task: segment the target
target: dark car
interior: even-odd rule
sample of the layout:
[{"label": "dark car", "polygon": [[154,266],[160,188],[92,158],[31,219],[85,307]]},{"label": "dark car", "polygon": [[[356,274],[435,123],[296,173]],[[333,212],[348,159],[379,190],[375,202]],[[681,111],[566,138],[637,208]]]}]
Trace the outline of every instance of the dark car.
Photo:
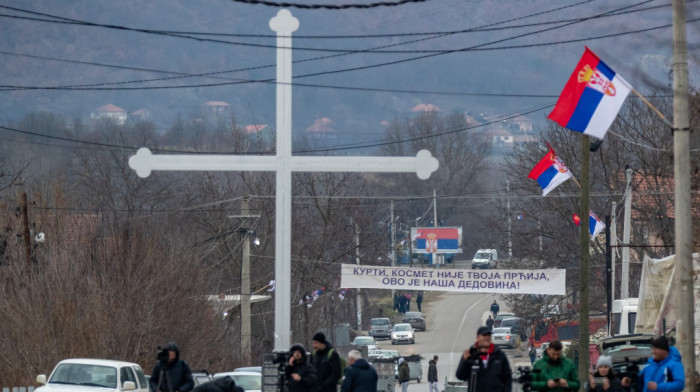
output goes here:
[{"label": "dark car", "polygon": [[648,358],[652,356],[651,349],[651,344],[657,336],[652,334],[630,334],[626,335],[619,335],[603,339],[598,345],[598,350],[600,354],[610,356],[615,370],[622,373],[629,373],[628,367],[633,367],[633,365],[637,365],[640,371],[646,365]]},{"label": "dark car", "polygon": [[421,312],[416,312],[410,311],[412,312],[406,312],[403,317],[402,323],[407,323],[411,325],[415,329],[419,329],[425,332],[426,326],[425,319]]},{"label": "dark car", "polygon": [[389,318],[373,318],[370,323],[369,335],[375,338],[391,338],[391,330],[392,326]]}]

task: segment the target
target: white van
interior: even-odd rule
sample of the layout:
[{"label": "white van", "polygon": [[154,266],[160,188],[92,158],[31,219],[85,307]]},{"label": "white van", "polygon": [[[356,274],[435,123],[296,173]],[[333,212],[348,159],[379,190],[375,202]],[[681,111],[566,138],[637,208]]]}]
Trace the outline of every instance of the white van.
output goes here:
[{"label": "white van", "polygon": [[489,269],[494,269],[498,268],[498,264],[497,251],[494,249],[479,249],[476,253],[472,261],[471,266],[472,269],[480,268]]}]

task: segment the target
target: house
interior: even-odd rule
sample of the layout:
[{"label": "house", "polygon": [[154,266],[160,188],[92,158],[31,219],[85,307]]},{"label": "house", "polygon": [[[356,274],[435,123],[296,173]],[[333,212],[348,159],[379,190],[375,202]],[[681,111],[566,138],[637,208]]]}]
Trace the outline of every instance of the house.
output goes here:
[{"label": "house", "polygon": [[133,121],[146,121],[151,119],[152,117],[151,112],[146,109],[141,108],[129,114],[129,118]]},{"label": "house", "polygon": [[123,125],[126,121],[128,117],[127,111],[123,109],[112,104],[107,104],[98,108],[90,114],[90,118],[93,120],[110,119],[114,120],[118,125]]},{"label": "house", "polygon": [[438,112],[442,110],[438,107],[434,105],[430,104],[418,104],[411,109],[411,112],[417,113],[424,112]]},{"label": "house", "polygon": [[335,126],[335,122],[330,119],[326,117],[315,120],[313,124],[306,129],[305,132],[310,138],[317,139],[337,139],[337,131],[331,126]]},{"label": "house", "polygon": [[205,112],[209,113],[220,114],[225,114],[230,112],[230,106],[228,103],[221,101],[208,101],[202,105],[205,110]]},{"label": "house", "polygon": [[511,122],[523,133],[529,133],[533,131],[533,124],[532,120],[524,116],[520,115],[512,119]]},{"label": "house", "polygon": [[249,138],[256,137],[263,141],[267,142],[271,142],[274,140],[275,134],[270,126],[266,124],[251,124],[245,126],[243,130]]}]

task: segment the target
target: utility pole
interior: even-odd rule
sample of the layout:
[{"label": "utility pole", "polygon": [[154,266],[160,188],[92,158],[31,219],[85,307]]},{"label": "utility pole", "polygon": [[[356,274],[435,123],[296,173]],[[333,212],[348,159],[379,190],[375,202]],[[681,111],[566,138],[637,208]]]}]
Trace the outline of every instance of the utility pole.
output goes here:
[{"label": "utility pole", "polygon": [[694,299],[692,248],[692,241],[690,175],[690,142],[688,70],[686,24],[686,7],[685,0],[672,0],[673,26],[673,81],[674,107],[673,130],[674,134],[675,232],[676,264],[676,290],[679,290],[679,318],[677,322],[677,340],[685,372],[685,392],[693,391],[695,366],[694,317],[695,310]]},{"label": "utility pole", "polygon": [[[510,201],[509,196],[509,180],[506,180],[506,190],[507,212],[507,224],[508,248],[508,252],[509,260],[513,259],[512,258],[512,244],[511,221]],[[541,249],[541,244],[540,247]]]},{"label": "utility pole", "polygon": [[[357,319],[357,327],[358,331],[362,331],[362,306],[361,289],[357,288],[356,291],[356,297]],[[355,244],[356,248],[355,253],[356,259],[356,263],[359,267],[360,263],[360,231],[359,224],[355,222],[354,224],[355,228]],[[351,217],[351,222],[353,222],[352,219]]]},{"label": "utility pole", "polygon": [[578,371],[580,380],[587,380],[589,376],[589,343],[590,339],[589,322],[589,269],[590,247],[589,216],[590,209],[589,204],[589,195],[590,145],[589,136],[584,134],[582,137],[582,161],[581,186],[581,198],[580,215],[581,219],[580,244],[581,261],[579,270],[580,286],[579,345],[579,362]]},{"label": "utility pole", "polygon": [[625,209],[624,215],[623,238],[622,258],[621,281],[621,291],[620,298],[623,299],[629,298],[629,277],[630,255],[630,247],[631,215],[631,200],[632,196],[631,187],[631,178],[633,171],[630,167],[625,170],[626,176]]},{"label": "utility pole", "polygon": [[[239,229],[242,239],[241,283],[240,299],[241,315],[241,323],[240,327],[241,333],[241,345],[240,347],[241,357],[247,360],[251,358],[251,311],[250,306],[251,302],[250,269],[250,235],[254,233],[244,223]],[[256,218],[260,215],[251,215],[249,208],[249,195],[243,195],[241,202],[241,214],[229,216],[231,218],[243,218],[245,223],[250,218]]]},{"label": "utility pole", "polygon": [[[437,204],[436,190],[434,188],[433,195],[433,220],[434,224],[433,227],[437,228],[438,226]],[[433,264],[438,268],[439,268],[440,262],[440,256],[441,255],[436,252],[432,254],[431,255],[431,256],[433,260]]]},{"label": "utility pole", "polygon": [[616,257],[617,239],[616,235],[617,231],[616,224],[616,211],[617,203],[612,201],[611,214],[610,231],[611,237],[610,241],[611,253],[610,257],[611,263],[611,301],[615,301],[616,283]]},{"label": "utility pole", "polygon": [[611,284],[611,275],[612,270],[611,265],[612,254],[611,241],[611,216],[607,215],[605,219],[606,251],[606,318],[608,335],[612,337],[611,318],[612,305]]},{"label": "utility pole", "polygon": [[391,222],[390,226],[391,234],[391,251],[390,255],[391,259],[391,266],[396,266],[396,227],[394,213],[394,203],[392,199],[390,206],[391,214]]}]

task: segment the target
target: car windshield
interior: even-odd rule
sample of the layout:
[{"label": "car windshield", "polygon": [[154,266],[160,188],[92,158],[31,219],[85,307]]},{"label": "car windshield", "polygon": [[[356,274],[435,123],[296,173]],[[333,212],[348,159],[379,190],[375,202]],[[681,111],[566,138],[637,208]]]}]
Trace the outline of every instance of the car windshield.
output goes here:
[{"label": "car windshield", "polygon": [[496,318],[496,320],[501,320],[501,321],[507,318],[512,318],[513,316],[513,314],[499,314]]},{"label": "car windshield", "polygon": [[390,321],[387,319],[375,319],[371,320],[371,325],[390,325]]},{"label": "car windshield", "polygon": [[420,318],[422,317],[422,313],[420,312],[407,312],[406,314],[405,312],[404,318]]},{"label": "car windshield", "polygon": [[69,363],[59,364],[50,379],[48,383],[72,384],[111,388],[117,388],[117,371],[116,367],[85,364]]},{"label": "car windshield", "polygon": [[505,327],[508,326],[515,326],[519,321],[519,319],[515,318],[510,318],[508,319],[503,319],[501,326]]},{"label": "car windshield", "polygon": [[396,331],[411,331],[412,329],[412,327],[408,324],[399,324],[395,325],[393,330]]},{"label": "car windshield", "polygon": [[240,386],[242,388],[247,391],[250,390],[261,390],[262,379],[262,375],[253,375],[235,374],[231,375],[231,376],[235,382],[236,386]]},{"label": "car windshield", "polygon": [[475,255],[474,259],[487,259],[490,257],[490,253],[484,252],[479,252]]},{"label": "car windshield", "polygon": [[372,337],[356,337],[354,341],[353,340],[353,344],[358,345],[374,345],[375,343],[374,338]]},{"label": "car windshield", "polygon": [[492,331],[493,334],[506,334],[510,333],[510,328],[494,328]]}]

